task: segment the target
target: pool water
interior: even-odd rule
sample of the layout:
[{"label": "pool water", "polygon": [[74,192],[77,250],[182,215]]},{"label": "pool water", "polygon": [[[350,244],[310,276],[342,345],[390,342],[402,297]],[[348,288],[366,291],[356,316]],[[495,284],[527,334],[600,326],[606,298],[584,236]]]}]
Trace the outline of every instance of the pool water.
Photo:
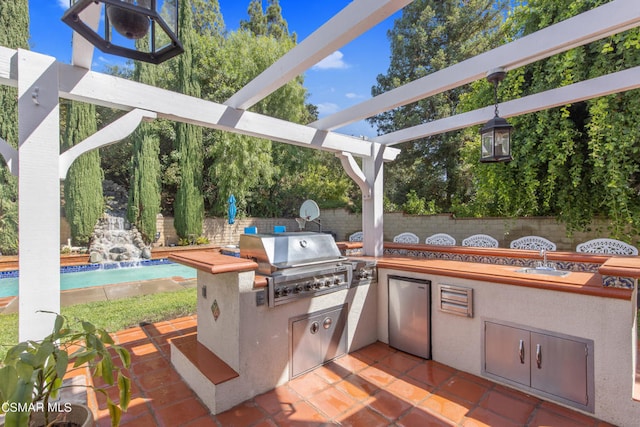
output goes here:
[{"label": "pool water", "polygon": [[[64,273],[60,275],[60,284],[61,290],[65,290],[129,282],[178,276],[182,277],[186,279],[194,278],[197,276],[196,269],[179,264],[169,262],[160,264],[121,268],[84,271]],[[18,296],[18,277],[0,278],[0,297]]]}]

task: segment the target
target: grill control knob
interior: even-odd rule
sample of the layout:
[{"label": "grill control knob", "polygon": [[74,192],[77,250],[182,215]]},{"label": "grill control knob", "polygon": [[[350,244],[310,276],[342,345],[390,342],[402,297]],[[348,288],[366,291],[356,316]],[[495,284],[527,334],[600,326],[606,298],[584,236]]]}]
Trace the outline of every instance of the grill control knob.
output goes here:
[{"label": "grill control knob", "polygon": [[289,295],[290,291],[291,290],[287,287],[284,287],[282,290],[282,295],[285,296]]},{"label": "grill control knob", "polygon": [[341,283],[341,279],[338,277],[337,276],[334,280],[334,284],[337,285],[339,285]]},{"label": "grill control knob", "polygon": [[306,291],[310,291],[311,290],[313,286],[310,282],[306,282],[304,286],[304,290]]},{"label": "grill control knob", "polygon": [[298,293],[302,292],[303,288],[302,285],[298,284],[293,291],[294,293]]}]

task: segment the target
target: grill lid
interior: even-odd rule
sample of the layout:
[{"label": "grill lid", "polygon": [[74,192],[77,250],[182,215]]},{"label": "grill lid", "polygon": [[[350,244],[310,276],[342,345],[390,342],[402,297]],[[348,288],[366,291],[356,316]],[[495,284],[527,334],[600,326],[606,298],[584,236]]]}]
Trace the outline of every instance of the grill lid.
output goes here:
[{"label": "grill lid", "polygon": [[273,234],[241,234],[239,244],[241,257],[255,260],[259,265],[258,271],[265,274],[270,274],[278,270],[324,263],[346,259],[341,254],[332,236],[324,233],[308,232],[288,232]]}]

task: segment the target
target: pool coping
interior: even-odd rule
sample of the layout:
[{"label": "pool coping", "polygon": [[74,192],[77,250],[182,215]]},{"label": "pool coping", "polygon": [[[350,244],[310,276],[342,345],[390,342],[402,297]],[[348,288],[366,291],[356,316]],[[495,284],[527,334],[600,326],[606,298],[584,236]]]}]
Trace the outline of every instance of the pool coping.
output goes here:
[{"label": "pool coping", "polygon": [[[103,264],[99,263],[75,265],[66,265],[60,267],[60,274],[74,273],[78,272],[95,271],[102,269],[108,270],[113,269],[125,268],[139,266],[146,266],[159,265],[174,264],[176,263],[166,258],[157,258],[157,259],[134,261],[127,261],[108,263]],[[0,280],[19,277],[19,270],[6,270],[4,271],[0,271]]]}]

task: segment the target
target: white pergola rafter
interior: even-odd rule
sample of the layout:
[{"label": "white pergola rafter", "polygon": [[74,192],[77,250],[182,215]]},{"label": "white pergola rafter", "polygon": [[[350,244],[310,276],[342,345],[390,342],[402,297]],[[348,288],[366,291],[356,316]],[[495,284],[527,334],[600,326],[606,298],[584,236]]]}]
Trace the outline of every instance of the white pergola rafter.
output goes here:
[{"label": "white pergola rafter", "polygon": [[259,75],[228,99],[224,104],[237,109],[246,110],[332,53],[379,23],[411,2],[413,0],[355,0]]},{"label": "white pergola rafter", "polygon": [[[252,112],[239,110],[224,105],[121,78],[91,71],[58,62],[59,72],[59,89],[60,97],[77,101],[86,102],[127,111],[137,109],[155,112],[161,118],[247,135],[300,146],[335,152],[347,151],[358,157],[367,157],[371,155],[372,142],[358,138],[333,132],[321,131],[310,127]],[[4,55],[15,55],[15,51],[0,50],[0,76],[10,76],[10,68],[11,58]],[[394,148],[385,151],[385,161],[394,160],[400,150]]]},{"label": "white pergola rafter", "polygon": [[[295,145],[335,152],[347,151],[358,157],[367,157],[371,155],[372,142],[359,138],[332,132],[320,131],[310,127],[252,112],[238,110],[224,105],[117,77],[87,70],[83,68],[57,62],[59,81],[59,97],[127,111],[138,109],[155,112],[161,118],[263,138]],[[15,67],[17,51],[12,49],[0,48],[0,81],[11,86],[17,86],[18,76]],[[394,148],[385,150],[385,161],[393,161],[400,151]]]},{"label": "white pergola rafter", "polygon": [[[640,67],[636,67],[621,71],[554,89],[516,99],[499,104],[500,116],[504,118],[512,117],[548,109],[613,94],[640,88]],[[485,123],[490,118],[494,115],[494,106],[488,106],[483,108],[463,113],[382,135],[371,140],[389,146],[418,139]]]},{"label": "white pergola rafter", "polygon": [[332,130],[375,115],[455,88],[485,77],[488,71],[497,67],[501,67],[508,71],[577,47],[638,26],[640,22],[640,3],[636,0],[615,0],[613,1],[484,53],[428,75],[314,122],[308,125],[318,129]]}]

